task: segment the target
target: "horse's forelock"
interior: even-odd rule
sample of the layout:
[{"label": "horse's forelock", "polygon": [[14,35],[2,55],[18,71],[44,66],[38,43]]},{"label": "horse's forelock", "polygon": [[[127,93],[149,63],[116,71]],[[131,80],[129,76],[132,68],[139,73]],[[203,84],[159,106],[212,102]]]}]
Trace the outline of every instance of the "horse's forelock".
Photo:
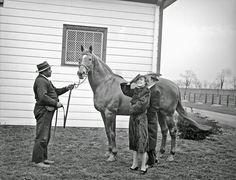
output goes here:
[{"label": "horse's forelock", "polygon": [[81,55],[86,55],[90,54],[89,50],[87,49],[85,49],[82,53],[81,51]]}]

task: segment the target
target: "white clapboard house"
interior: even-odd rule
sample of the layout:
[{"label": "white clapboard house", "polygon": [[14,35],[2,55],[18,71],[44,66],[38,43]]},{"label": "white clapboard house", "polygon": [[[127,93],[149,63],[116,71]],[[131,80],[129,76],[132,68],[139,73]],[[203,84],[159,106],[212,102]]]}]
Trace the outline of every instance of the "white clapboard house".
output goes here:
[{"label": "white clapboard house", "polygon": [[[176,0],[0,0],[0,124],[23,125],[36,125],[35,121],[33,111],[35,101],[33,91],[33,84],[37,75],[36,70],[36,65],[46,60],[51,64],[53,73],[51,79],[53,83],[56,87],[61,87],[78,81],[77,72],[78,68],[77,63],[77,58],[80,52],[80,45],[82,44],[86,47],[92,44],[95,54],[103,59],[114,72],[129,80],[139,73],[156,72],[160,72],[160,56],[162,24],[163,10]],[[67,123],[67,126],[103,127],[103,122],[99,112],[96,111],[93,105],[93,93],[87,80],[77,89],[73,90],[70,105]],[[128,127],[128,116],[118,116],[117,121],[117,127]],[[61,102],[66,106],[68,97],[68,92],[60,97]],[[58,125],[62,125],[63,117],[62,110],[60,110],[59,115]]]}]

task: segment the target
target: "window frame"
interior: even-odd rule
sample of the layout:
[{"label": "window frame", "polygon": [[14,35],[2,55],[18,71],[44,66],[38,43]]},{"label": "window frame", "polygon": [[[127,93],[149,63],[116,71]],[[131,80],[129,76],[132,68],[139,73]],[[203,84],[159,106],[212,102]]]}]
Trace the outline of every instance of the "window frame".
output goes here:
[{"label": "window frame", "polygon": [[103,33],[103,41],[102,52],[103,56],[102,57],[104,62],[106,62],[106,55],[107,37],[107,28],[105,27],[86,26],[79,25],[63,24],[63,33],[62,38],[63,36],[62,43],[62,50],[61,65],[64,66],[77,66],[77,64],[66,64],[65,60],[66,52],[66,43],[67,41],[66,37],[66,33],[68,29],[71,30],[77,30],[86,31],[99,32]]}]

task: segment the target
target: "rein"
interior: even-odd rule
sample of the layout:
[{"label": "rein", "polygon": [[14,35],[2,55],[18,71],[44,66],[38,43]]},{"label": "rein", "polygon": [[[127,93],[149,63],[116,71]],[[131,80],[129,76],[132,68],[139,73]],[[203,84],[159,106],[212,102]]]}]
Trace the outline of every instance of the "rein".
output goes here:
[{"label": "rein", "polygon": [[74,83],[74,87],[76,88],[80,87],[78,86],[80,85],[87,79],[87,75],[81,82],[79,78],[79,82],[78,83]]}]

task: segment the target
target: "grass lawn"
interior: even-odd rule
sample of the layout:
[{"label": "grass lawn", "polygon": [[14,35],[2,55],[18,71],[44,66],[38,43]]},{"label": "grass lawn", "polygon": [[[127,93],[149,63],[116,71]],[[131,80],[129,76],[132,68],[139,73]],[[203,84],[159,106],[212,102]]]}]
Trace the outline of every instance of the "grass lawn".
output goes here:
[{"label": "grass lawn", "polygon": [[[57,128],[56,137],[54,141],[51,140],[49,147],[49,156],[51,160],[55,160],[56,164],[47,169],[42,169],[35,167],[31,160],[32,151],[35,134],[35,127],[29,126],[12,126],[0,125],[0,179],[6,180],[13,179],[25,179],[23,180],[40,179],[44,180],[51,179],[74,179],[78,180],[93,179],[103,179],[108,180],[115,179],[119,180],[124,179],[186,179],[236,179],[236,129],[224,126],[222,134],[212,136],[204,140],[198,141],[187,140],[181,139],[177,139],[177,150],[174,162],[165,162],[165,156],[160,160],[159,164],[148,170],[147,175],[140,175],[139,172],[130,172],[129,168],[132,162],[132,154],[128,147],[128,129],[117,129],[118,160],[115,162],[106,162],[104,155],[107,148],[107,140],[104,128],[84,128],[66,127],[66,129],[61,128]],[[158,148],[160,145],[161,135],[158,131]],[[167,149],[169,152],[170,144],[170,140],[168,140]]]}]

